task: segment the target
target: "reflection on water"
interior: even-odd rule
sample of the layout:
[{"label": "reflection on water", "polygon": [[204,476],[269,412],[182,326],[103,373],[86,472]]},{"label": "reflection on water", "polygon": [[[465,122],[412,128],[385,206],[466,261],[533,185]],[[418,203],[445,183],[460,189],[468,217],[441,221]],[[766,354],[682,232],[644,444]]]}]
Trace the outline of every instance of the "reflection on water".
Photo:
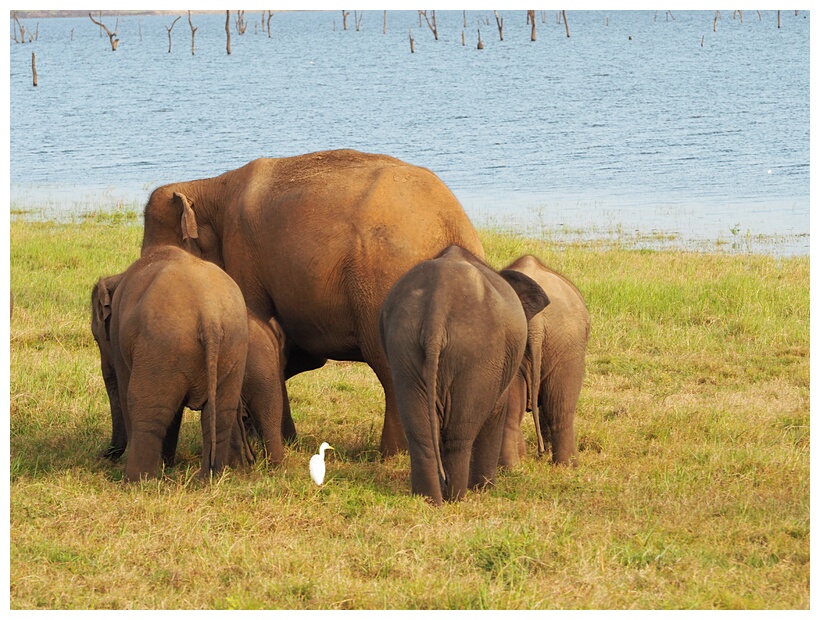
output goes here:
[{"label": "reflection on water", "polygon": [[[387,153],[434,170],[451,188],[477,223],[500,223],[521,229],[576,228],[674,232],[681,241],[765,234],[791,239],[780,243],[777,252],[809,253],[809,12],[783,11],[779,31],[775,12],[746,12],[743,23],[725,10],[713,33],[714,12],[674,12],[674,21],[661,12],[569,12],[571,39],[550,11],[538,23],[537,42],[531,42],[525,11],[505,12],[505,41],[499,41],[491,11],[467,11],[467,29],[461,11],[437,12],[439,42],[413,12],[388,11],[385,35],[382,11],[365,11],[361,31],[343,31],[339,11],[275,13],[269,38],[255,13],[244,36],[232,34],[232,55],[225,54],[224,15],[195,15],[196,56],[190,54],[190,30],[183,18],[174,30],[172,53],[168,54],[167,16],[120,18],[118,52],[88,19],[39,19],[39,41],[30,45],[11,44],[11,196],[13,204],[43,204],[55,212],[144,201],[156,185],[218,174],[260,156],[285,156],[329,148],[348,148]],[[31,87],[31,51],[36,52],[39,86]],[[409,54],[408,31],[412,26],[416,53]],[[474,49],[479,26],[486,49]]]}]

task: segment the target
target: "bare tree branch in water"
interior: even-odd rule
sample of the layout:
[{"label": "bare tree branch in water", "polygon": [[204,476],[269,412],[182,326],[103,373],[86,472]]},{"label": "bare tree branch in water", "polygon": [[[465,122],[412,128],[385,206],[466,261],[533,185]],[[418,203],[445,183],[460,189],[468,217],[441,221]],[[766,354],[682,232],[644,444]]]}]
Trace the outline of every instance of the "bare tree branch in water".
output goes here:
[{"label": "bare tree branch in water", "polygon": [[115,38],[118,33],[118,18],[115,25],[115,29],[113,33],[100,21],[94,19],[91,13],[88,13],[89,17],[93,23],[99,26],[106,32],[109,37],[111,45],[112,51],[116,51],[118,46],[119,40]]}]

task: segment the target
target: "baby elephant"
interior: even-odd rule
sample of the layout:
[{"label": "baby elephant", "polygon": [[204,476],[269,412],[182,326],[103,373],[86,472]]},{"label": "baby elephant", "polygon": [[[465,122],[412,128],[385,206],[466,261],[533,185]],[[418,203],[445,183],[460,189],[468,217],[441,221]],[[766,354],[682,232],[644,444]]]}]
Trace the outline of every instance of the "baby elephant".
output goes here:
[{"label": "baby elephant", "polygon": [[[520,426],[526,409],[533,412],[539,446],[539,455],[545,451],[544,436],[548,437],[552,450],[552,462],[558,464],[577,464],[577,452],[574,427],[575,412],[584,374],[586,348],[590,330],[590,317],[581,293],[572,282],[547,267],[536,258],[528,255],[520,258],[506,268],[527,275],[538,283],[547,294],[551,303],[530,321],[527,349],[519,373],[510,386],[508,409],[500,460],[502,466],[513,467],[524,453],[524,441]],[[542,434],[542,429],[550,434]]]},{"label": "baby elephant", "polygon": [[248,414],[253,426],[263,441],[268,459],[274,465],[281,464],[284,457],[283,433],[293,426],[286,390],[284,371],[285,367],[284,350],[285,336],[277,321],[273,318],[264,321],[248,310],[248,351],[242,388],[241,399],[244,412]]},{"label": "baby elephant", "polygon": [[407,438],[411,461],[411,484],[413,493],[425,496],[436,505],[462,498],[468,487],[481,487],[494,481],[502,438],[507,387],[520,366],[526,344],[528,320],[550,303],[544,291],[530,278],[516,271],[496,272],[466,250],[451,245],[435,259],[424,261],[409,271],[393,286],[384,303],[380,318],[380,333],[393,378],[401,420]]},{"label": "baby elephant", "polygon": [[239,401],[246,361],[248,342],[248,322],[244,300],[238,286],[223,270],[176,247],[163,246],[146,253],[122,274],[98,281],[92,292],[92,331],[100,349],[102,370],[111,403],[112,417],[112,443],[105,455],[116,459],[130,443],[125,474],[127,481],[156,476],[161,457],[172,463],[184,406],[202,411],[203,446],[201,474],[218,471],[226,464],[248,451],[239,415]]}]

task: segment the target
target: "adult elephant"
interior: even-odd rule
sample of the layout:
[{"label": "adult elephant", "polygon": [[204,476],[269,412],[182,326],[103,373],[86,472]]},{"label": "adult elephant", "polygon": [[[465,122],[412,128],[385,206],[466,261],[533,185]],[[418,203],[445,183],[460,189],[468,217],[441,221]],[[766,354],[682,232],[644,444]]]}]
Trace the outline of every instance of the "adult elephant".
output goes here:
[{"label": "adult elephant", "polygon": [[378,336],[379,309],[392,285],[414,265],[438,255],[443,249],[456,243],[483,259],[484,253],[477,233],[454,195],[433,172],[387,156],[347,150],[334,150],[278,159],[259,159],[217,177],[167,185],[154,190],[146,207],[143,252],[159,244],[178,245],[224,268],[240,286],[249,309],[261,317],[274,317],[286,333],[286,377],[322,366],[327,359],[364,361],[374,370],[384,389],[386,404],[381,446],[383,457],[407,448],[400,423],[390,370]]}]

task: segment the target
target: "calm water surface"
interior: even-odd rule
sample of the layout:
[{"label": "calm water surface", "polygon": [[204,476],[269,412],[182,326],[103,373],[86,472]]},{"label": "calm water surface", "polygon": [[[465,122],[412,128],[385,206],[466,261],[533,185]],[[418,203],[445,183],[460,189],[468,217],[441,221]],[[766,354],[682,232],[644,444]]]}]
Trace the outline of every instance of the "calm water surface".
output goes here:
[{"label": "calm water surface", "polygon": [[[225,53],[224,15],[194,15],[196,54],[191,56],[191,32],[184,15],[172,32],[172,51],[168,54],[168,16],[120,18],[118,52],[88,19],[24,19],[30,29],[39,22],[39,41],[29,45],[10,44],[11,201],[18,206],[41,206],[57,214],[121,203],[144,203],[153,188],[164,183],[216,175],[261,156],[279,157],[332,148],[350,148],[390,154],[433,170],[453,189],[476,224],[498,224],[526,231],[556,228],[672,234],[681,242],[774,235],[776,253],[809,253],[809,54],[810,12],[782,11],[780,30],[775,12],[746,11],[742,22],[726,10],[713,33],[714,12],[639,12],[568,12],[571,39],[549,10],[544,23],[538,11],[537,42],[531,42],[525,12],[503,11],[505,34],[502,43],[491,11],[468,11],[465,30],[461,11],[437,12],[439,42],[413,12],[388,11],[387,34],[382,34],[382,11],[365,11],[361,31],[354,30],[352,11],[344,32],[340,11],[278,13],[271,19],[272,37],[263,32],[259,12],[245,13],[249,25],[244,37],[232,32],[232,55]],[[39,87],[31,86],[31,51],[36,52]],[[415,40],[415,54],[409,53],[409,28]],[[475,49],[479,27],[485,50]]]}]

